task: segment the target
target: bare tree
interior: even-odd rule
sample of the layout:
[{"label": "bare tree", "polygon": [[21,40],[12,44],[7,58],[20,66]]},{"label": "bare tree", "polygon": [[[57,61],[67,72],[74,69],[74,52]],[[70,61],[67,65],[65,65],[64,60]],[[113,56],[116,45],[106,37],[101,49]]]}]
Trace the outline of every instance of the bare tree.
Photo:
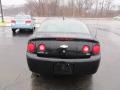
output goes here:
[{"label": "bare tree", "polygon": [[106,9],[105,8],[106,16],[111,16],[111,13],[110,13],[112,6],[112,0],[107,0],[106,3],[105,7]]},{"label": "bare tree", "polygon": [[95,0],[94,5],[95,3],[95,10],[94,15],[97,16],[98,12],[99,4],[99,0]]},{"label": "bare tree", "polygon": [[83,11],[84,1],[85,0],[76,0],[76,4],[78,9],[78,14],[81,15]]},{"label": "bare tree", "polygon": [[103,0],[101,3],[101,14],[100,12],[101,16],[103,16],[104,7],[105,1],[106,0]]},{"label": "bare tree", "polygon": [[69,6],[71,13],[70,11],[71,16],[74,16],[74,7],[75,5],[73,0],[70,0],[68,3],[68,8]]},{"label": "bare tree", "polygon": [[108,16],[112,16],[115,14],[112,12],[117,12],[120,10],[116,11],[112,11],[112,0],[101,0],[103,1],[99,0],[69,0],[66,5],[66,3],[64,3],[64,0],[27,0],[27,4],[25,5],[26,9],[25,8],[26,12],[26,13],[30,13],[31,15],[42,16],[73,16],[77,17],[75,16],[90,17],[99,17],[97,16],[101,17]]}]

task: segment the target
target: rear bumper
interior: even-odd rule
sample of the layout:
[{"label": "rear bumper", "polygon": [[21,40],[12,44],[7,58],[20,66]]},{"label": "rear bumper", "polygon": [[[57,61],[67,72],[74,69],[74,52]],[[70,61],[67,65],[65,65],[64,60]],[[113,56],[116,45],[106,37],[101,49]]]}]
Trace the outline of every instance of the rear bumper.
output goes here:
[{"label": "rear bumper", "polygon": [[34,29],[34,26],[32,25],[12,25],[11,28],[14,29]]},{"label": "rear bumper", "polygon": [[[66,61],[62,59],[61,60],[59,59],[55,60],[57,59],[52,59],[52,60],[48,58],[47,57],[45,61],[45,57],[44,59],[39,57],[39,61],[37,58],[33,57],[29,57],[29,55],[27,55],[27,60],[29,68],[32,72],[42,74],[50,74],[54,75],[52,74],[68,75],[73,74],[71,75],[86,74],[92,74],[96,73],[97,70],[99,66],[100,61],[100,57],[94,58],[96,57],[92,58],[96,60],[91,60],[91,62],[89,58],[89,61],[86,61],[84,62],[79,59],[79,61],[77,60],[71,60],[67,59]],[[61,63],[68,64],[72,65],[72,73],[62,72],[56,73],[54,70],[54,66],[59,63],[60,65]]]}]

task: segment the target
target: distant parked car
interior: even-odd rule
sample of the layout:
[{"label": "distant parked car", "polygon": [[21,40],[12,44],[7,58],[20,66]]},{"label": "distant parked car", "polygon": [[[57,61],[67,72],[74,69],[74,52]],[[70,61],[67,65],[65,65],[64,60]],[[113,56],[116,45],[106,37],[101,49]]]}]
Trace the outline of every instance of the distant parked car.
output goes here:
[{"label": "distant parked car", "polygon": [[115,16],[117,17],[113,17],[114,20],[120,20],[120,16]]},{"label": "distant parked car", "polygon": [[64,75],[88,74],[92,74],[96,73],[97,69],[98,69],[101,57],[100,46],[99,41],[93,37],[92,36],[89,31],[85,24],[77,20],[73,20],[69,19],[63,20],[59,19],[61,20],[48,20],[44,22],[38,30],[39,31],[35,32],[33,36],[29,39],[27,47],[27,53],[26,53],[28,65],[30,70],[35,74],[55,74]]},{"label": "distant parked car", "polygon": [[16,32],[16,28],[17,29],[24,31],[24,30],[28,30],[33,32],[35,29],[35,24],[33,18],[29,15],[19,15],[15,16],[15,17],[12,21],[11,19],[11,24],[12,32],[15,33]]}]

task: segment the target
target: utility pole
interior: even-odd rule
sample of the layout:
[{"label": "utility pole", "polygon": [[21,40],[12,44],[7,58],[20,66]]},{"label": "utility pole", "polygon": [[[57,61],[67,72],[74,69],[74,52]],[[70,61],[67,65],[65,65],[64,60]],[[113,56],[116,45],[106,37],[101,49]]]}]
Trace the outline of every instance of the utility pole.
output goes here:
[{"label": "utility pole", "polygon": [[64,16],[65,12],[64,10],[65,8],[65,4],[64,6],[65,2],[64,0],[63,1],[63,8],[62,12],[63,16],[63,21],[65,18],[65,14]]},{"label": "utility pole", "polygon": [[1,0],[0,1],[0,3],[1,15],[2,22],[4,22],[4,18],[3,13],[2,3]]}]

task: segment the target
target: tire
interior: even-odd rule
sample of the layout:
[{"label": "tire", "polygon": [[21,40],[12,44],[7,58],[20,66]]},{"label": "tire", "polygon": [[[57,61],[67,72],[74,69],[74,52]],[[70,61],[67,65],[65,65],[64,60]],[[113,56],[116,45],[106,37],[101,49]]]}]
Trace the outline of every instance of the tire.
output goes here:
[{"label": "tire", "polygon": [[39,74],[32,72],[31,78],[32,77],[40,77],[40,74]]},{"label": "tire", "polygon": [[12,29],[13,34],[15,34],[16,33],[16,29]]},{"label": "tire", "polygon": [[37,28],[34,27],[33,29],[35,30]]}]

